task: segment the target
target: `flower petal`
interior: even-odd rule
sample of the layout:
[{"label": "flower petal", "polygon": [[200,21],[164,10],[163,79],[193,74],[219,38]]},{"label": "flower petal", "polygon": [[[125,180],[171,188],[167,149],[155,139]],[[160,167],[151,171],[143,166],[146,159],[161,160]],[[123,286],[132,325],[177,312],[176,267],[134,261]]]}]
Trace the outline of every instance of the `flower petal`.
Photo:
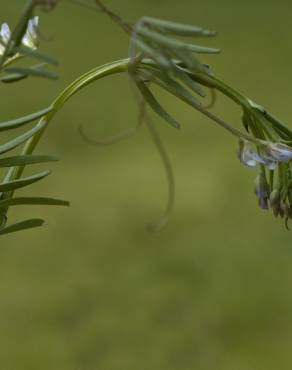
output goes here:
[{"label": "flower petal", "polygon": [[9,40],[11,36],[11,32],[9,27],[7,23],[3,23],[0,30],[0,40],[3,45],[6,46],[9,41]]},{"label": "flower petal", "polygon": [[38,38],[37,31],[36,32],[38,25],[39,21],[39,17],[37,16],[29,20],[27,30],[22,40],[23,45],[32,49],[35,49],[37,46],[37,36]]},{"label": "flower petal", "polygon": [[241,163],[249,167],[254,167],[259,163],[264,163],[263,159],[255,152],[253,150],[250,143],[247,141],[239,141],[238,157]]}]

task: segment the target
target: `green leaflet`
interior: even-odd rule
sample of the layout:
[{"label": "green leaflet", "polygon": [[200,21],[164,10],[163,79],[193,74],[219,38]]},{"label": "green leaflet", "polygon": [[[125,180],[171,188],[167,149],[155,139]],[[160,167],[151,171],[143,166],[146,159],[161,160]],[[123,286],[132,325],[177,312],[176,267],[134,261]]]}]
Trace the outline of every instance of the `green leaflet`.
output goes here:
[{"label": "green leaflet", "polygon": [[27,177],[22,178],[15,180],[5,182],[0,184],[0,192],[5,192],[25,187],[26,186],[41,180],[46,177],[50,174],[50,171],[43,171],[45,172],[38,173],[38,174]]},{"label": "green leaflet", "polygon": [[189,88],[194,92],[198,94],[198,95],[202,97],[206,97],[206,93],[199,83],[195,82],[189,75],[179,68],[180,67],[175,66],[175,73],[180,80]]},{"label": "green leaflet", "polygon": [[4,144],[0,145],[0,154],[6,153],[7,152],[15,148],[21,144],[25,142],[34,135],[45,127],[46,123],[46,121],[41,121],[40,123],[35,126],[35,127],[23,134],[8,142]]},{"label": "green leaflet", "polygon": [[17,223],[13,224],[3,228],[4,229],[0,229],[0,235],[3,235],[15,232],[29,229],[42,226],[44,224],[44,220],[40,219],[30,219]]},{"label": "green leaflet", "polygon": [[23,205],[43,205],[64,206],[70,206],[70,204],[68,201],[51,198],[43,197],[16,197],[14,198],[10,198],[2,200],[0,200],[0,208],[5,208],[10,206]]},{"label": "green leaflet", "polygon": [[186,43],[183,42],[166,36],[154,31],[148,29],[141,26],[142,27],[138,27],[137,32],[142,36],[151,41],[155,42],[160,45],[168,48],[175,49],[183,50],[198,53],[212,54],[216,54],[220,53],[220,49],[204,47],[202,46]]},{"label": "green leaflet", "polygon": [[175,96],[179,97],[179,98],[199,111],[212,120],[225,129],[233,135],[237,137],[245,138],[245,139],[258,144],[259,140],[243,133],[238,130],[221,119],[211,112],[206,109],[198,102],[194,98],[190,99],[190,93],[185,89],[181,85],[180,89],[182,88],[187,91],[188,94],[183,94],[183,90],[179,90],[170,84],[168,84],[161,82],[159,84],[159,80],[154,80],[154,83],[156,83],[163,88],[168,91]]},{"label": "green leaflet", "polygon": [[163,119],[171,125],[176,128],[180,128],[180,124],[166,111],[164,109],[160,104],[155,98],[144,82],[138,79],[135,82],[141,94],[145,100],[149,105],[155,113],[156,113]]},{"label": "green leaflet", "polygon": [[177,97],[185,101],[191,102],[192,104],[196,106],[200,104],[192,94],[185,88],[181,84],[160,72],[156,70],[152,69],[149,72],[147,69],[148,75],[149,73],[149,78],[152,78],[154,83],[155,83],[167,91],[170,92]]},{"label": "green leaflet", "polygon": [[134,39],[133,41],[141,50],[145,55],[151,58],[164,68],[169,69],[171,66],[171,64],[169,60],[159,51],[157,51],[153,48],[152,48],[147,44],[141,40],[137,39]]},{"label": "green leaflet", "polygon": [[205,72],[205,70],[203,64],[198,60],[189,52],[184,51],[177,49],[171,49],[171,56],[176,58],[185,64],[185,66],[191,70],[196,69],[201,72]]},{"label": "green leaflet", "polygon": [[16,54],[17,53],[30,57],[44,62],[48,64],[54,65],[58,65],[59,63],[58,61],[50,56],[46,55],[48,54],[43,53],[36,49],[32,49],[22,45],[17,48],[14,49]]},{"label": "green leaflet", "polygon": [[1,82],[6,83],[12,83],[17,82],[24,79],[28,77],[27,75],[18,74],[14,73],[10,73],[12,74],[9,74],[0,78]]},{"label": "green leaflet", "polygon": [[292,139],[292,131],[288,128],[278,119],[267,111],[264,111],[263,115],[273,126],[274,130],[276,130],[279,134],[280,136],[284,136],[285,139],[290,140]]},{"label": "green leaflet", "polygon": [[18,156],[14,156],[3,158],[0,159],[0,168],[6,167],[17,166],[22,166],[34,164],[37,164],[45,162],[52,162],[60,160],[58,158],[54,156],[36,155],[20,155]]},{"label": "green leaflet", "polygon": [[[36,65],[28,68],[22,67],[8,67],[4,69],[4,72],[7,72],[11,74],[17,75],[21,77],[22,76],[28,77],[29,76],[40,77],[55,80],[59,78],[58,74],[55,73],[48,70],[44,68],[44,65],[40,64],[41,65]],[[2,80],[3,82],[3,77]]]},{"label": "green leaflet", "polygon": [[149,17],[143,17],[142,20],[143,23],[148,25],[162,32],[176,35],[181,36],[204,36],[202,37],[215,36],[216,32],[205,29],[195,26],[168,21]]},{"label": "green leaflet", "polygon": [[0,132],[12,129],[14,129],[26,124],[38,119],[50,112],[53,108],[53,106],[51,106],[47,108],[42,110],[25,116],[12,120],[4,122],[0,122]]}]

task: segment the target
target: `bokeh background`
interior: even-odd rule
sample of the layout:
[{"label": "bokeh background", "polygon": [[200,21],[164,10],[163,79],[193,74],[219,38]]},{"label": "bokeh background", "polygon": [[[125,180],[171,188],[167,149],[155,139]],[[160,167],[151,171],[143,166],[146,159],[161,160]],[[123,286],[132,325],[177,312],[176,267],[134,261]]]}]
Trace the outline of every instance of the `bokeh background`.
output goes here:
[{"label": "bokeh background", "polygon": [[[41,154],[55,154],[62,158],[60,163],[40,166],[53,168],[51,177],[30,188],[30,193],[65,198],[72,202],[71,208],[25,207],[14,208],[10,213],[11,221],[42,216],[47,220],[46,227],[0,238],[0,368],[4,370],[214,370],[250,370],[291,369],[292,365],[292,233],[286,231],[282,222],[258,208],[252,185],[257,172],[241,166],[236,157],[236,140],[198,113],[167,95],[160,95],[163,102],[182,124],[182,130],[177,132],[158,118],[153,116],[172,160],[176,176],[177,192],[175,211],[167,228],[159,233],[149,234],[145,229],[146,223],[157,219],[163,210],[166,200],[166,182],[160,159],[145,129],[133,138],[110,147],[93,148],[81,140],[77,126],[84,123],[91,137],[101,137],[120,132],[136,123],[137,110],[127,76],[114,76],[90,86],[69,102],[55,119],[36,151]],[[218,37],[205,43],[222,48],[222,55],[202,59],[212,64],[217,76],[268,108],[291,125],[291,86],[292,70],[291,19],[292,5],[291,1],[171,0],[105,0],[106,4],[127,19],[135,21],[143,14],[200,25],[218,30]],[[56,82],[34,79],[9,86],[0,85],[2,121],[43,108],[70,82],[80,74],[100,64],[128,55],[128,38],[105,15],[78,7],[65,0],[50,14],[41,13],[41,32],[43,37],[42,50],[59,58],[61,79]],[[17,0],[1,1],[1,21],[16,22],[23,3]],[[240,128],[239,110],[221,97],[215,111]]]}]

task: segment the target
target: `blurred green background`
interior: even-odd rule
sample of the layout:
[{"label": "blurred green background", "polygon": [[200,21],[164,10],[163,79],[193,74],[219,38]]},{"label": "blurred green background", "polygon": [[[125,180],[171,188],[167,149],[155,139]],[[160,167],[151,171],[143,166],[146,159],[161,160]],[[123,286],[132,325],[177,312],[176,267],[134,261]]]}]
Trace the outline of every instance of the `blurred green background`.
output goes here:
[{"label": "blurred green background", "polygon": [[[12,209],[10,221],[42,216],[47,220],[46,227],[0,238],[0,369],[7,370],[235,370],[249,370],[292,369],[292,251],[291,234],[285,230],[283,223],[257,207],[252,185],[257,173],[240,165],[236,157],[236,141],[201,115],[166,95],[161,96],[163,103],[183,123],[180,133],[153,116],[172,160],[176,175],[177,191],[175,211],[167,228],[160,233],[150,234],[145,231],[145,225],[159,217],[166,202],[166,183],[160,159],[145,129],[134,138],[110,147],[96,148],[86,145],[78,133],[78,125],[83,123],[92,137],[103,137],[135,125],[137,111],[127,76],[114,76],[90,86],[69,102],[55,119],[36,151],[41,154],[55,154],[62,158],[60,163],[49,165],[54,173],[43,182],[30,188],[30,194],[65,198],[72,202],[72,208],[26,207]],[[144,15],[148,15],[205,26],[219,31],[218,37],[206,44],[222,48],[222,55],[203,59],[212,64],[217,76],[265,106],[289,124],[291,116],[291,90],[289,85],[292,75],[291,15],[292,5],[291,1],[171,0],[103,0],[125,18],[133,21]],[[97,65],[128,55],[128,38],[104,15],[78,7],[65,0],[50,14],[40,13],[41,32],[43,37],[42,50],[59,58],[61,79],[57,82],[33,79],[9,86],[1,85],[1,121],[46,107],[62,88],[80,74]],[[16,22],[24,2],[16,0],[2,1],[0,21]],[[229,122],[240,127],[239,110],[224,99],[220,99],[215,111]]]}]

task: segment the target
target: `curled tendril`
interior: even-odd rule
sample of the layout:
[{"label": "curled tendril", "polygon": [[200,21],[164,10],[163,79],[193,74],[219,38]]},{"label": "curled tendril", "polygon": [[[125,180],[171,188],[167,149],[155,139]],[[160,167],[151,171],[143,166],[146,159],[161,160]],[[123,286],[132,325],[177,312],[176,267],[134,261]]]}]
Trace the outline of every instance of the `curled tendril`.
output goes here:
[{"label": "curled tendril", "polygon": [[156,129],[152,123],[149,117],[145,111],[144,117],[146,125],[161,158],[165,171],[167,179],[168,187],[168,195],[167,204],[164,212],[158,221],[148,224],[147,227],[148,231],[157,232],[164,228],[167,224],[174,207],[175,197],[175,181],[173,169],[167,152]]},{"label": "curled tendril", "polygon": [[216,103],[217,99],[217,97],[216,90],[212,88],[209,89],[210,95],[210,102],[208,104],[204,105],[205,110],[206,109],[210,109],[214,107]]},{"label": "curled tendril", "polygon": [[[142,122],[144,120],[149,133],[156,147],[162,161],[167,179],[168,189],[168,194],[166,208],[162,215],[158,221],[149,223],[146,229],[150,232],[158,232],[164,228],[168,224],[170,216],[174,208],[175,196],[175,183],[174,172],[167,152],[163,144],[158,132],[152,123],[146,109],[146,102],[144,96],[139,104],[140,108],[140,112],[139,116]],[[137,87],[135,82],[137,79],[137,70],[135,67],[144,57],[143,53],[137,53],[135,42],[137,38],[137,30],[143,23],[144,21],[142,17],[137,23],[133,30],[131,37],[131,41],[129,49],[129,54],[131,62],[128,71],[129,76],[133,86]],[[134,94],[137,98],[137,90],[133,89]],[[148,82],[152,83],[151,78]],[[138,99],[141,99],[140,93]]]},{"label": "curled tendril", "polygon": [[140,108],[136,126],[135,127],[107,138],[98,139],[94,139],[90,137],[89,136],[85,131],[84,129],[84,125],[79,125],[78,129],[81,136],[88,144],[95,146],[102,146],[111,145],[130,138],[134,136],[142,126],[143,124],[143,112]]},{"label": "curled tendril", "polygon": [[158,151],[162,161],[165,171],[167,179],[168,187],[168,195],[167,204],[165,210],[160,219],[156,222],[151,223],[147,225],[147,230],[153,232],[157,232],[167,225],[174,206],[175,194],[175,187],[174,174],[170,160],[159,135],[157,131],[153,125],[146,111],[146,104],[143,99],[139,104],[139,112],[136,127],[127,131],[113,136],[108,138],[102,139],[93,139],[88,136],[84,131],[83,125],[79,125],[79,132],[82,137],[88,144],[96,146],[101,146],[114,144],[131,137],[143,126],[143,123],[145,123],[147,128],[154,143]]}]

